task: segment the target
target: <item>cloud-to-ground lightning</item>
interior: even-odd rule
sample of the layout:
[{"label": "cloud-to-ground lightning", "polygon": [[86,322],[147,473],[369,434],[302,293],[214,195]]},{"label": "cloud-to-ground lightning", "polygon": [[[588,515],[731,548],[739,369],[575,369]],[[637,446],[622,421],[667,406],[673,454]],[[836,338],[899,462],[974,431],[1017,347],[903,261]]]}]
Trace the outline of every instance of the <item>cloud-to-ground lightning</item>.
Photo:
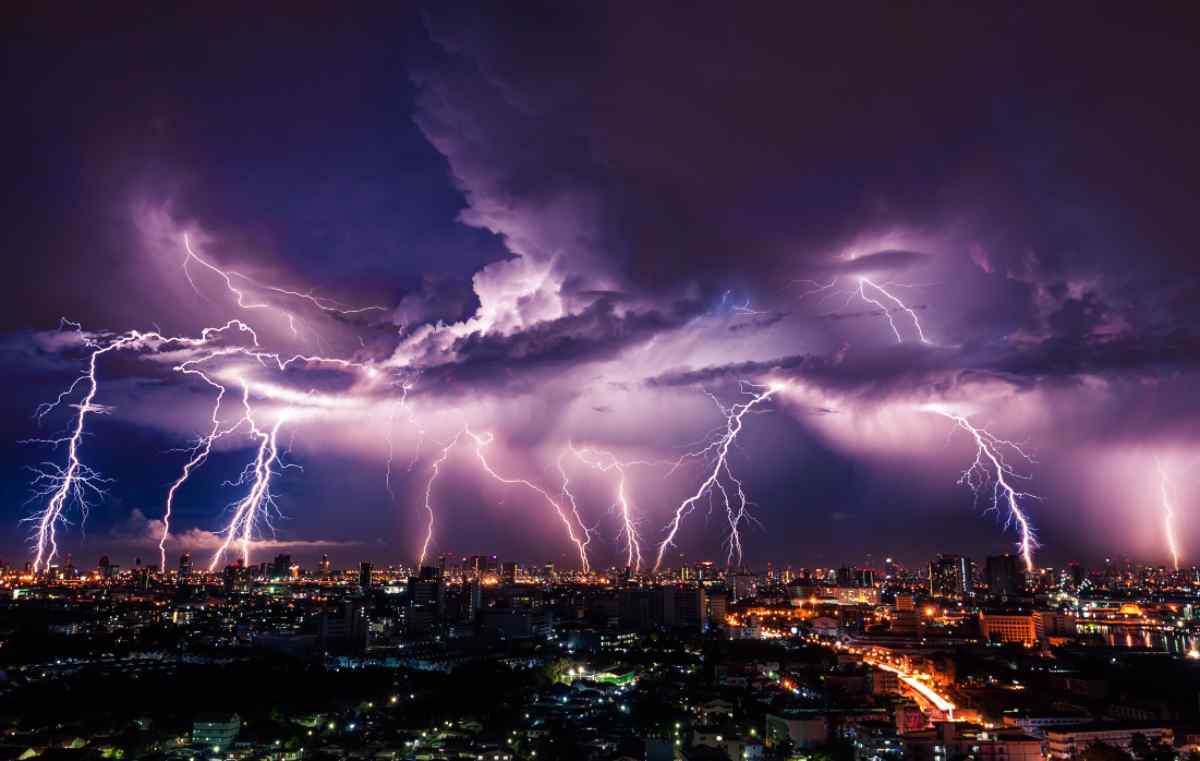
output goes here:
[{"label": "cloud-to-ground lightning", "polygon": [[[379,371],[369,364],[341,358],[301,354],[286,356],[263,349],[253,328],[239,320],[231,320],[220,326],[203,328],[198,337],[164,335],[161,331],[147,332],[135,330],[116,335],[86,334],[78,324],[62,321],[76,332],[88,353],[84,371],[54,400],[39,406],[37,414],[39,421],[83,389],[66,436],[35,441],[66,447],[66,464],[44,463],[34,471],[34,497],[47,497],[47,505],[30,519],[36,524],[34,571],[44,570],[57,554],[57,527],[68,522],[67,511],[75,506],[85,517],[92,497],[101,497],[109,480],[85,464],[79,455],[89,415],[107,413],[110,408],[97,402],[100,386],[97,373],[101,357],[124,349],[166,354],[178,351],[186,357],[172,368],[181,374],[196,377],[217,390],[207,430],[187,452],[188,457],[178,477],[170,484],[166,496],[159,544],[161,569],[165,570],[167,540],[176,496],[192,475],[209,458],[215,441],[245,426],[258,442],[257,455],[235,485],[251,484],[248,495],[237,503],[233,517],[223,532],[227,538],[213,560],[214,566],[236,536],[246,557],[255,527],[264,519],[263,511],[273,504],[269,488],[270,476],[278,464],[278,430],[288,413],[281,414],[273,427],[263,431],[253,419],[251,383],[239,376],[244,413],[232,422],[222,422],[222,406],[228,387],[206,365],[220,359],[242,359],[283,372],[297,365],[330,365],[345,370],[362,370],[371,378]],[[295,324],[292,314],[267,302],[254,300],[235,280],[243,281],[255,288],[305,300],[324,312],[351,315],[381,307],[351,308],[330,299],[259,283],[239,273],[220,269],[195,253],[186,234],[183,241],[186,254],[183,268],[188,281],[196,288],[187,265],[194,262],[221,277],[241,308],[274,310],[286,315],[294,330]],[[289,400],[289,394],[261,383],[259,390],[266,398]],[[248,338],[248,344],[228,344],[225,339],[238,333]]]},{"label": "cloud-to-ground lightning", "polygon": [[1030,480],[1030,476],[1017,472],[1007,460],[1005,451],[1013,452],[1027,462],[1035,462],[1018,443],[996,437],[988,431],[975,425],[966,417],[937,404],[922,407],[926,411],[943,416],[971,435],[976,445],[975,459],[959,478],[959,483],[967,485],[976,495],[990,484],[992,492],[992,509],[999,511],[1004,502],[1005,528],[1015,523],[1020,537],[1017,546],[1028,572],[1034,570],[1033,552],[1039,546],[1034,528],[1020,501],[1041,499],[1037,495],[1018,489],[1011,483],[1011,479]]},{"label": "cloud-to-ground lightning", "polygon": [[82,385],[84,389],[81,400],[74,406],[75,412],[68,435],[46,442],[55,445],[65,444],[67,449],[66,466],[45,463],[34,471],[35,496],[48,496],[47,505],[32,518],[36,525],[34,571],[40,571],[50,564],[57,553],[57,525],[67,521],[66,512],[74,503],[85,517],[89,506],[88,495],[101,496],[108,480],[81,461],[80,450],[89,414],[106,414],[111,409],[95,401],[99,392],[98,367],[101,356],[125,349],[142,348],[156,350],[168,346],[197,348],[209,344],[227,331],[234,329],[249,330],[244,324],[233,320],[220,328],[206,328],[198,338],[161,335],[156,332],[130,331],[103,342],[84,333],[79,325],[64,320],[64,325],[69,325],[78,333],[83,346],[90,350],[84,370],[69,387],[52,402],[40,406],[37,413],[39,420],[63,404]]},{"label": "cloud-to-ground lightning", "polygon": [[572,524],[570,512],[545,489],[526,479],[505,477],[496,472],[486,457],[485,450],[495,438],[490,432],[475,433],[467,426],[462,430],[474,441],[476,456],[484,472],[500,483],[510,486],[518,485],[523,486],[537,493],[549,504],[565,527],[570,540],[577,549],[580,558],[581,568],[584,573],[590,572],[590,563],[587,551],[587,545],[590,540],[591,533],[589,528],[581,523],[578,528],[582,538],[577,534],[576,527]]},{"label": "cloud-to-ground lightning", "polygon": [[[620,517],[622,524],[618,539],[624,542],[626,555],[626,567],[639,572],[643,561],[637,522],[633,516],[633,508],[627,492],[627,480],[626,467],[645,462],[625,463],[619,460],[613,453],[589,448],[575,448],[573,444],[568,444],[569,451],[580,461],[590,467],[605,473],[612,472],[617,473],[617,479],[614,506]],[[563,490],[569,497],[578,518],[578,513],[573,495],[567,492],[567,475],[560,455],[559,466],[563,476]]]},{"label": "cloud-to-ground lightning", "polygon": [[401,396],[390,403],[388,409],[388,417],[386,429],[387,443],[387,454],[385,462],[385,487],[390,497],[395,501],[395,494],[391,483],[395,452],[395,426],[397,417],[402,413],[407,417],[409,421],[418,431],[418,439],[416,448],[410,461],[408,470],[411,471],[419,455],[421,442],[424,435],[408,402],[408,395],[413,387],[411,383],[401,383]]},{"label": "cloud-to-ground lightning", "polygon": [[[485,450],[495,438],[490,432],[477,433],[465,424],[443,448],[437,458],[433,461],[425,489],[424,507],[428,515],[427,530],[418,563],[423,564],[432,541],[435,516],[432,497],[434,484],[451,452],[465,434],[473,441],[476,458],[483,472],[496,481],[507,486],[524,486],[542,497],[551,507],[566,529],[569,540],[575,547],[579,555],[582,570],[586,573],[590,572],[590,563],[587,547],[591,539],[591,530],[583,521],[574,503],[573,497],[557,499],[547,490],[533,482],[522,478],[510,478],[497,473],[486,456]],[[569,500],[573,509],[568,509],[563,505]],[[563,490],[567,490],[565,474]],[[572,523],[572,516],[578,525]]]},{"label": "cloud-to-ground lightning", "polygon": [[175,496],[183,485],[187,482],[193,471],[204,464],[211,453],[214,442],[222,436],[232,433],[243,422],[240,418],[234,425],[223,428],[220,415],[223,400],[227,390],[226,386],[215,381],[205,373],[194,366],[192,362],[185,362],[178,367],[181,372],[197,376],[216,389],[216,396],[211,415],[211,428],[206,435],[201,436],[189,452],[189,458],[183,467],[179,476],[173,481],[168,490],[165,502],[162,522],[163,528],[159,543],[160,557],[160,572],[166,572],[166,543],[170,533],[170,526]]},{"label": "cloud-to-ground lightning", "polygon": [[[684,499],[676,509],[667,527],[667,534],[658,546],[654,568],[657,572],[662,564],[665,552],[673,543],[682,521],[706,495],[712,495],[714,490],[722,495],[731,530],[728,560],[731,564],[736,556],[738,565],[742,560],[742,549],[739,528],[740,521],[745,518],[748,505],[745,492],[740,481],[734,477],[728,463],[729,450],[742,430],[746,415],[781,390],[782,385],[775,383],[765,386],[743,383],[742,390],[750,399],[726,407],[714,396],[714,400],[725,415],[725,429],[702,448],[685,454],[680,458],[679,463],[691,458],[702,457],[712,464],[708,474],[694,494]],[[736,490],[738,501],[736,509],[722,478],[723,474]]]},{"label": "cloud-to-ground lightning", "polygon": [[224,538],[219,548],[215,551],[209,566],[210,571],[214,571],[233,542],[239,542],[243,563],[248,565],[250,545],[259,522],[265,522],[269,525],[269,510],[275,506],[274,498],[270,490],[271,480],[279,463],[278,434],[287,417],[286,413],[280,414],[273,425],[268,429],[262,428],[255,422],[249,399],[249,387],[243,382],[243,405],[251,436],[259,441],[255,458],[243,471],[241,475],[231,486],[241,486],[250,481],[250,488],[245,497],[235,503],[232,516],[224,532]]},{"label": "cloud-to-ground lightning", "polygon": [[1180,551],[1175,532],[1174,521],[1174,498],[1172,486],[1166,469],[1161,460],[1156,458],[1156,467],[1159,478],[1160,496],[1164,534],[1168,550],[1172,560],[1174,570],[1178,571],[1180,567]]},{"label": "cloud-to-ground lightning", "polygon": [[424,508],[428,516],[426,533],[418,559],[418,568],[424,565],[433,537],[435,514],[432,499],[434,484],[440,474],[442,468],[462,434],[461,429],[448,443],[444,445],[438,457],[432,462],[429,478],[426,483],[424,494]]},{"label": "cloud-to-ground lightning", "polygon": [[564,463],[567,452],[562,451],[555,462],[561,478],[560,495],[560,504],[564,502],[570,505],[571,512],[583,531],[582,553],[586,555],[588,545],[592,538],[592,533],[584,521],[575,496],[570,487],[570,478]]}]

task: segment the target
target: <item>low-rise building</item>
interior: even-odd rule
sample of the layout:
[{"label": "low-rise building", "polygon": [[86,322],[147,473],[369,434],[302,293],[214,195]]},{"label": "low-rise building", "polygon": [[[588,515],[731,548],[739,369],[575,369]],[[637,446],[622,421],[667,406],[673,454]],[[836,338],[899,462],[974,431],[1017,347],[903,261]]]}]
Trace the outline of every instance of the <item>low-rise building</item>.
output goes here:
[{"label": "low-rise building", "polygon": [[242,721],[237,713],[209,713],[197,716],[194,721],[192,732],[192,742],[196,745],[227,748],[233,743],[240,731]]},{"label": "low-rise building", "polygon": [[1049,757],[1053,759],[1070,759],[1093,743],[1102,743],[1128,751],[1131,747],[1135,736],[1140,735],[1150,744],[1163,743],[1171,746],[1174,741],[1174,734],[1171,728],[1158,723],[1123,723],[1091,722],[1091,723],[1060,727],[1048,727],[1044,729]]},{"label": "low-rise building", "polygon": [[996,642],[1021,644],[1027,646],[1034,646],[1038,640],[1037,622],[1033,613],[1000,612],[996,613],[981,612],[979,619],[981,634],[985,640]]},{"label": "low-rise building", "polygon": [[1041,741],[1016,729],[987,730],[978,725],[959,722],[936,722],[932,728],[902,735],[905,761],[943,761],[970,756],[976,761],[1042,761]]},{"label": "low-rise building", "polygon": [[806,712],[783,712],[781,713],[767,713],[766,718],[766,743],[770,748],[789,738],[796,749],[812,748],[825,744],[830,737],[828,716]]}]

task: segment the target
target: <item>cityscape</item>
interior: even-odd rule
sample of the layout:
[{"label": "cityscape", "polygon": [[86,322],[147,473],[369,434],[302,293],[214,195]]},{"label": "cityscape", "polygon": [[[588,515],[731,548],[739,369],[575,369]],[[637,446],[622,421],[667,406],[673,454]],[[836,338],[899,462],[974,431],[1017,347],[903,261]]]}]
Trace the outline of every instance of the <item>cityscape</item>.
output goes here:
[{"label": "cityscape", "polygon": [[1195,13],[1185,4],[1050,3],[421,1],[397,3],[12,3],[3,5],[5,194],[0,278],[0,761],[1200,761],[1200,111]]},{"label": "cityscape", "polygon": [[[1026,574],[1016,554],[992,556],[980,561],[943,553],[921,566],[735,569],[710,561],[645,575],[626,569],[586,572],[483,555],[439,559],[420,569],[362,563],[343,570],[325,559],[307,569],[283,553],[267,562],[204,572],[184,553],[166,574],[152,564],[122,568],[103,556],[95,567],[53,566],[42,573],[6,568],[3,575],[4,749],[15,757],[217,759],[837,759],[864,761],[956,759],[1200,758],[1200,567],[1177,570],[1114,559],[1095,569],[1073,564]],[[63,698],[94,707],[64,715]]]}]

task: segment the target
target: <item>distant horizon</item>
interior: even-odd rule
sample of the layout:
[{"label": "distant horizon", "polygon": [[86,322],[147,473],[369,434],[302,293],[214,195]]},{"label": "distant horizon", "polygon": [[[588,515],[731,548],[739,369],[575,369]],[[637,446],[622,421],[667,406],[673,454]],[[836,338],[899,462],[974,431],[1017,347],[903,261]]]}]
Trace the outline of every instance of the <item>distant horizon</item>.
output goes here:
[{"label": "distant horizon", "polygon": [[[769,562],[777,574],[787,569],[798,570],[853,568],[883,572],[885,564],[881,561],[876,566],[865,562],[827,565],[790,561],[765,560],[760,562],[748,562],[742,567],[727,566],[715,559],[690,561],[687,565],[664,564],[662,572],[692,568],[709,561],[717,571],[743,570],[766,573]],[[156,551],[152,558],[134,553],[123,555],[117,552],[98,552],[88,565],[80,565],[78,557],[72,556],[71,561],[77,569],[92,570],[98,567],[100,558],[108,557],[112,565],[125,569],[134,568],[136,559],[141,558],[143,567],[159,568]],[[418,568],[414,563],[401,560],[382,561],[368,556],[351,559],[328,553],[334,571],[357,571],[361,562],[370,562],[376,570],[392,567]],[[552,562],[557,570],[576,572],[580,568],[549,560],[522,560],[491,553],[448,554],[454,565],[473,556],[497,558],[499,563],[516,562],[523,568],[540,568]],[[287,555],[305,571],[315,569],[321,561],[322,553],[300,553],[280,551],[252,557],[248,567],[270,566],[277,555]],[[1068,561],[1062,563],[1039,565],[1036,570],[1048,567],[1060,572],[1076,562],[1088,571],[1102,569],[1106,559],[1088,561]],[[940,554],[964,556],[971,561],[978,576],[984,573],[983,561],[990,557],[1005,555],[1019,559],[1019,554],[1013,552],[974,556],[960,552],[947,552]],[[1109,557],[1113,565],[1129,563],[1137,567],[1170,569],[1170,562]],[[938,557],[934,555],[914,563],[894,562],[907,571],[927,570],[929,563]],[[194,571],[208,571],[204,553],[191,552]],[[167,571],[177,571],[181,552],[168,558]],[[596,572],[623,571],[625,566],[606,565],[592,568]],[[235,557],[219,565],[215,573],[228,566],[237,565],[241,559]],[[1200,569],[1198,564],[1180,564],[1179,573]],[[439,567],[440,555],[425,562],[426,567]],[[15,563],[0,558],[8,567],[19,569],[26,561]],[[54,563],[59,568],[65,568],[65,556],[62,562]],[[642,569],[642,573],[649,574],[650,569]]]}]

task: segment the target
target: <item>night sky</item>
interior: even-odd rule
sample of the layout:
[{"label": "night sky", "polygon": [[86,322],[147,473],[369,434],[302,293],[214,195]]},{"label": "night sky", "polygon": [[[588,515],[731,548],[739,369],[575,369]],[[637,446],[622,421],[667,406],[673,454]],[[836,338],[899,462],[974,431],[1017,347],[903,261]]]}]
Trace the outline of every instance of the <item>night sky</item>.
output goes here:
[{"label": "night sky", "polygon": [[[552,3],[389,9],[343,17],[289,3],[263,15],[138,4],[5,6],[5,238],[0,300],[2,558],[13,564],[30,559],[45,497],[30,491],[31,467],[67,465],[67,449],[19,440],[58,437],[74,425],[80,389],[39,422],[34,412],[72,384],[95,349],[134,329],[188,337],[236,318],[253,327],[265,351],[349,359],[352,369],[303,362],[282,371],[235,355],[206,365],[226,380],[247,377],[256,421],[280,427],[274,528],[260,523],[250,555],[413,563],[429,527],[424,502],[434,465],[450,442],[430,493],[436,516],[429,553],[480,554],[578,567],[581,560],[551,502],[565,508],[595,567],[627,562],[615,470],[590,467],[570,446],[628,461],[625,493],[648,566],[674,512],[713,472],[712,453],[672,463],[726,431],[722,408],[776,390],[746,415],[719,482],[744,487],[751,515],[738,523],[748,566],[922,563],[936,552],[1011,553],[1020,537],[1005,508],[958,479],[977,457],[972,436],[938,411],[951,411],[1025,451],[1005,450],[1046,565],[1121,555],[1169,565],[1165,493],[1183,563],[1200,561],[1200,258],[1200,101],[1194,96],[1200,49],[1190,18],[1118,4],[792,5]],[[166,492],[211,422],[214,387],[176,369],[200,349],[141,344],[102,356],[79,458],[111,480],[85,520],[71,500],[56,531],[60,551],[89,566],[102,554],[157,563]],[[211,557],[249,484],[228,485],[255,456],[257,441],[244,428],[222,438],[176,496],[167,550]],[[729,557],[730,521],[716,487],[685,518],[664,563]],[[233,275],[255,306],[247,309],[214,272],[187,260],[184,234],[202,260]],[[501,476],[530,483],[505,486],[485,474],[469,432],[492,435],[486,459]],[[565,471],[581,522],[560,492]],[[317,309],[307,294],[338,300],[337,309]],[[240,415],[233,390],[221,420]]]}]

